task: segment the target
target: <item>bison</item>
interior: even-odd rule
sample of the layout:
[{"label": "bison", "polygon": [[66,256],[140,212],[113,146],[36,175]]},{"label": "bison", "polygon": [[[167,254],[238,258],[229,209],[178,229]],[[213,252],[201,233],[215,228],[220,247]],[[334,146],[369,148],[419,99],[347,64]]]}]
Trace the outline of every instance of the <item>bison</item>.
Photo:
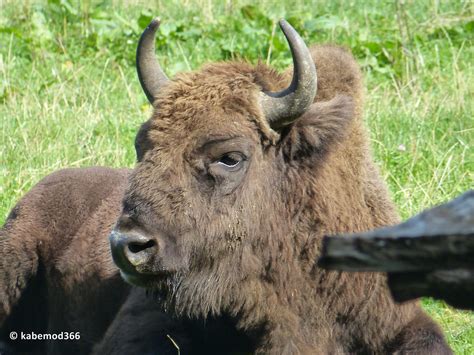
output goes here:
[{"label": "bison", "polygon": [[[361,115],[363,98],[360,72],[352,56],[341,48],[330,46],[308,48],[295,30],[282,19],[280,26],[288,41],[293,57],[293,73],[281,75],[263,64],[254,66],[240,62],[209,64],[199,71],[180,74],[171,81],[167,78],[155,57],[154,36],[160,22],[154,19],[142,35],[137,52],[137,69],[143,89],[154,109],[152,116],[140,129],[135,142],[138,161],[130,176],[123,202],[123,211],[110,237],[112,255],[124,279],[130,283],[154,291],[164,312],[183,322],[194,319],[210,319],[212,324],[223,325],[211,327],[209,338],[214,340],[231,331],[238,346],[220,349],[276,354],[383,353],[451,353],[438,327],[414,302],[398,305],[392,301],[382,274],[329,272],[317,267],[323,235],[367,230],[397,222],[399,218],[373,160]],[[202,342],[196,339],[189,349],[197,349]]]},{"label": "bison", "polygon": [[[89,353],[96,342],[96,354],[133,350],[173,352],[174,340],[186,352],[324,353],[371,352],[451,353],[437,325],[425,315],[417,303],[396,304],[391,300],[382,274],[353,274],[325,271],[316,266],[323,234],[361,231],[398,222],[397,215],[372,158],[362,118],[362,89],[360,71],[350,54],[337,46],[316,46],[309,51],[300,37],[286,21],[279,23],[290,45],[294,63],[293,73],[280,74],[266,65],[232,62],[211,64],[196,72],[181,74],[169,81],[154,58],[154,36],[160,21],[153,20],[141,37],[137,52],[137,66],[140,82],[154,109],[151,119],[141,126],[136,139],[137,165],[133,171],[103,168],[69,169],[52,174],[37,185],[13,209],[0,233],[0,324],[3,332],[21,329],[54,332],[68,331],[81,332],[81,341],[18,344],[19,350],[54,353]],[[126,282],[151,290],[156,300],[137,288],[128,296],[131,287],[122,281],[112,261],[107,238],[109,234],[113,258]]]}]

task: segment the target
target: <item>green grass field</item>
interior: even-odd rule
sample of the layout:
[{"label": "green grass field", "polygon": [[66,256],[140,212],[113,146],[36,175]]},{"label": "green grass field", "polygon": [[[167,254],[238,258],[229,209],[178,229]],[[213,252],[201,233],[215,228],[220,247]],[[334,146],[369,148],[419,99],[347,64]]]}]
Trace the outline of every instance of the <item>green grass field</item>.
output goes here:
[{"label": "green grass field", "polygon": [[[194,0],[142,2],[49,0],[40,2],[3,0],[0,4],[0,190],[0,224],[18,199],[45,175],[60,168],[99,165],[118,167],[132,167],[135,160],[133,142],[139,124],[147,119],[150,111],[137,79],[134,66],[134,56],[138,35],[152,17],[159,15],[163,22],[157,42],[159,60],[171,77],[178,71],[195,69],[205,62],[243,57],[254,63],[259,58],[281,69],[291,62],[287,44],[275,24],[283,16],[299,31],[308,43],[331,42],[347,46],[352,50],[364,71],[367,95],[365,118],[370,129],[373,149],[402,216],[406,218],[426,208],[450,199],[473,187],[474,173],[474,120],[473,116],[474,48],[474,3],[470,1],[312,1],[294,0],[291,6],[284,1],[264,1],[255,7],[247,0],[224,1]],[[423,306],[443,327],[456,354],[474,354],[474,313],[456,311],[439,302],[424,299]]]}]

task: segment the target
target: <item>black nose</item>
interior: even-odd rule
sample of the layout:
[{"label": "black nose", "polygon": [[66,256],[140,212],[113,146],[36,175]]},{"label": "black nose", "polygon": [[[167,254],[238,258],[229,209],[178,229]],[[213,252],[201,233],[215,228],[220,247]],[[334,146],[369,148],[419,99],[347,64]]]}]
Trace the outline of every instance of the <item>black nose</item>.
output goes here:
[{"label": "black nose", "polygon": [[113,230],[109,237],[113,259],[116,265],[125,273],[132,273],[142,272],[152,268],[151,264],[158,250],[158,246],[155,240],[136,233],[122,233],[117,230]]}]

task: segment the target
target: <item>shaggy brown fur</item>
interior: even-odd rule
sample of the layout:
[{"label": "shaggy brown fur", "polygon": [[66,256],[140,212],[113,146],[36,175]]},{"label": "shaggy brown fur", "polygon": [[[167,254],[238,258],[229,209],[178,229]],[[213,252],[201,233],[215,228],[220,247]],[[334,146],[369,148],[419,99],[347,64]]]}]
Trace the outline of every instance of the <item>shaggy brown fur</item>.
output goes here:
[{"label": "shaggy brown fur", "polygon": [[[124,210],[116,230],[117,234],[129,239],[146,237],[150,242],[142,249],[129,252],[141,258],[134,261],[116,258],[127,281],[156,290],[164,299],[165,309],[180,319],[229,318],[244,339],[252,339],[252,351],[258,353],[284,354],[377,353],[451,353],[439,329],[422,311],[417,303],[395,304],[390,297],[383,276],[378,274],[327,272],[316,267],[323,235],[367,230],[395,223],[399,220],[369,150],[366,130],[361,120],[362,92],[360,72],[354,60],[346,51],[336,47],[314,47],[312,51],[318,72],[318,93],[313,107],[290,127],[278,133],[271,129],[261,111],[257,100],[260,90],[279,90],[288,85],[289,75],[282,76],[263,65],[253,67],[244,63],[222,63],[210,65],[199,71],[180,75],[167,86],[156,100],[154,115],[141,129],[136,142],[139,162],[131,175],[124,202]],[[219,165],[219,159],[227,152],[240,152],[245,156],[239,170],[228,172]]]},{"label": "shaggy brown fur", "polygon": [[100,340],[127,295],[129,288],[120,278],[118,271],[111,258],[107,237],[121,210],[120,205],[128,174],[127,170],[116,170],[103,168],[61,170],[45,178],[24,197],[11,212],[4,226],[0,231],[0,325],[2,339],[7,339],[10,330],[41,333],[80,332],[81,339],[72,341],[15,341],[9,343],[13,348],[23,353],[52,354],[88,354],[93,344]]}]

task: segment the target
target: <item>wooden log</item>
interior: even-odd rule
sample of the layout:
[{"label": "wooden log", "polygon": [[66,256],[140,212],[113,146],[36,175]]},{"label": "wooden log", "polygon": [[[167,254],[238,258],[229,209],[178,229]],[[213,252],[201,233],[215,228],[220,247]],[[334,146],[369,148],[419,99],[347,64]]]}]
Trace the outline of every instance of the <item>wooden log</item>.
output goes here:
[{"label": "wooden log", "polygon": [[394,273],[388,273],[388,285],[395,301],[401,302],[425,296],[431,297],[444,300],[449,304],[458,308],[474,310],[474,269],[455,269],[451,270],[438,270],[430,272],[416,272]]},{"label": "wooden log", "polygon": [[430,296],[444,299],[449,303],[457,307],[474,309],[474,191],[472,190],[450,202],[428,210],[398,225],[379,229],[370,232],[324,238],[322,255],[318,262],[319,266],[327,269],[349,271],[375,271],[388,272],[388,283],[395,300],[402,301],[423,296]]},{"label": "wooden log", "polygon": [[474,267],[474,189],[452,201],[426,211],[398,225],[379,229],[370,232],[324,238],[322,255],[319,261],[319,266],[331,269],[354,271],[384,271],[389,272],[416,271],[465,267]]}]

